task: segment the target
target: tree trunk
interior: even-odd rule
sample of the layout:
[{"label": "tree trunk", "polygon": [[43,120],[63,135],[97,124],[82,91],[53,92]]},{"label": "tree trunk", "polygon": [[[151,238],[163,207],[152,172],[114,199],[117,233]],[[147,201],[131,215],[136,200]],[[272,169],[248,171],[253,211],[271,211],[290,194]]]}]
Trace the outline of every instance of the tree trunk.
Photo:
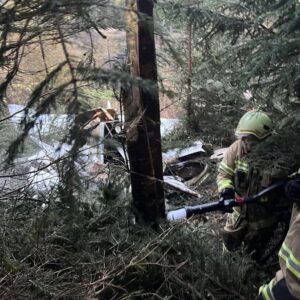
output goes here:
[{"label": "tree trunk", "polygon": [[5,154],[7,151],[10,145],[16,136],[16,134],[12,123],[10,119],[9,118],[10,114],[6,102],[5,103],[3,99],[1,96],[0,103],[0,137],[1,141],[0,150],[0,161],[1,163],[4,158]]},{"label": "tree trunk", "polygon": [[187,44],[187,63],[188,67],[187,78],[187,101],[186,105],[187,109],[187,119],[190,124],[188,125],[192,127],[193,127],[194,123],[191,118],[193,115],[192,95],[192,29],[191,20],[188,21],[187,30],[188,37]]},{"label": "tree trunk", "polygon": [[137,222],[144,223],[157,224],[159,220],[165,216],[163,182],[162,161],[160,127],[160,116],[159,101],[157,81],[157,73],[153,22],[153,0],[126,0],[127,10],[127,22],[128,26],[127,37],[131,74],[152,81],[153,85],[150,92],[134,85],[129,92],[129,96],[124,102],[124,107],[126,127],[126,137],[130,166],[133,200],[133,205],[136,210]]}]

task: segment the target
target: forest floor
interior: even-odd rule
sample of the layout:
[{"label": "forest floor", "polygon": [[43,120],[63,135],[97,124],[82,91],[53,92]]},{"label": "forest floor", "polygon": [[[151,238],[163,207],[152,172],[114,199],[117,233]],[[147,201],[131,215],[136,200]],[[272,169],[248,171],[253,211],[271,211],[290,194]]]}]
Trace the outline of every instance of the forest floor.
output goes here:
[{"label": "forest floor", "polygon": [[[0,256],[4,258],[0,264],[0,299],[11,299],[33,298],[40,299],[58,298],[81,299],[199,299],[216,300],[254,299],[257,294],[259,285],[271,279],[278,268],[278,261],[276,254],[264,265],[256,264],[243,250],[233,253],[223,252],[221,232],[227,215],[219,212],[198,216],[179,222],[162,222],[158,231],[135,223],[134,216],[130,203],[131,199],[129,175],[117,165],[111,168],[109,184],[97,185],[97,191],[84,191],[77,200],[75,211],[71,210],[66,199],[57,202],[58,195],[48,194],[46,206],[41,192],[38,197],[29,192],[21,196],[18,191],[14,194],[11,202],[2,201],[0,224]],[[168,209],[176,209],[186,205],[194,205],[218,200],[216,180],[219,158],[211,159],[211,151],[206,151],[191,159],[190,164],[172,162],[174,175],[181,177],[180,183],[188,184],[197,196],[183,192],[169,186],[165,187]],[[166,173],[169,166],[165,166]]]}]

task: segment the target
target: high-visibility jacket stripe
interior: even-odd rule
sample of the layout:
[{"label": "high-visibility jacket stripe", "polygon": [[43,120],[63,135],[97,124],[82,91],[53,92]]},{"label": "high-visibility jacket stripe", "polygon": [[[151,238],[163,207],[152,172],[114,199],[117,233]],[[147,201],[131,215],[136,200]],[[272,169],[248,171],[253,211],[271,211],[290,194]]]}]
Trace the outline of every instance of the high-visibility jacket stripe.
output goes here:
[{"label": "high-visibility jacket stripe", "polygon": [[239,169],[247,173],[249,171],[249,167],[248,164],[240,160],[237,160],[235,161],[236,169]]},{"label": "high-visibility jacket stripe", "polygon": [[273,285],[273,280],[268,284],[266,284],[260,287],[259,292],[263,297],[266,300],[275,300],[275,298],[272,291]]},{"label": "high-visibility jacket stripe", "polygon": [[236,170],[239,171],[241,171],[245,173],[248,173],[249,169],[242,166],[237,166]]},{"label": "high-visibility jacket stripe", "polygon": [[234,188],[233,183],[231,179],[224,178],[224,179],[219,180],[217,184],[218,184],[218,191],[220,192],[226,188],[232,188],[232,189]]},{"label": "high-visibility jacket stripe", "polygon": [[236,183],[235,180],[239,180],[239,178],[235,178],[235,174],[237,174],[240,172],[247,173],[245,174],[249,173],[249,166],[247,162],[241,158],[237,156],[234,158],[229,155],[229,156],[224,159],[223,160],[220,164],[218,168],[218,173],[219,171],[217,182],[218,187],[218,191],[221,192],[226,188],[229,188],[234,189]]},{"label": "high-visibility jacket stripe", "polygon": [[231,177],[234,173],[234,170],[224,163],[222,162],[219,167],[219,171],[225,172],[223,173],[230,175]]},{"label": "high-visibility jacket stripe", "polygon": [[240,170],[244,172],[245,173],[247,173],[249,169],[248,168],[240,167],[242,166],[236,168],[238,169],[236,170]]},{"label": "high-visibility jacket stripe", "polygon": [[283,243],[279,253],[279,256],[284,260],[286,264],[286,268],[294,275],[299,279],[300,279],[300,261],[294,256],[292,252],[285,243]]},{"label": "high-visibility jacket stripe", "polygon": [[247,167],[248,167],[248,163],[245,162],[245,161],[238,159],[235,161],[235,164],[240,165]]},{"label": "high-visibility jacket stripe", "polygon": [[218,171],[226,175],[229,175],[231,178],[234,174],[235,170],[242,170],[243,171],[247,173],[249,169],[248,164],[241,161],[237,160],[235,164],[235,169],[234,171],[233,169],[223,162],[219,165]]}]

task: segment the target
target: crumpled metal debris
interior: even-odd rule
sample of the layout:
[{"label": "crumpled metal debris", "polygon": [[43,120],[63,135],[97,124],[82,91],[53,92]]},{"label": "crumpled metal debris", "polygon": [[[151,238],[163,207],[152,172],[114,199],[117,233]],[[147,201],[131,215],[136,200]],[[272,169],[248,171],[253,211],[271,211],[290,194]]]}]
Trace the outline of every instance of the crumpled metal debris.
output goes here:
[{"label": "crumpled metal debris", "polygon": [[205,167],[204,163],[196,160],[189,160],[189,161],[167,164],[165,168],[164,174],[170,176],[175,175],[180,177],[185,181],[187,181],[197,176],[202,172]]},{"label": "crumpled metal debris", "polygon": [[195,141],[192,146],[182,149],[177,148],[169,150],[165,153],[162,154],[164,162],[171,162],[177,160],[181,161],[190,159],[194,157],[198,156],[205,152],[203,148],[203,142],[201,141]]},{"label": "crumpled metal debris", "polygon": [[164,183],[178,190],[193,196],[200,198],[200,194],[197,192],[193,190],[179,180],[177,179],[173,176],[164,176]]},{"label": "crumpled metal debris", "polygon": [[[29,133],[28,138],[35,147],[32,151],[36,151],[27,156],[19,157],[14,161],[15,165],[11,170],[16,174],[18,167],[21,174],[26,174],[27,181],[31,189],[41,192],[51,190],[57,186],[59,182],[59,175],[56,166],[56,161],[68,156],[73,146],[54,139],[58,136],[54,133],[66,131],[70,128],[71,124],[74,120],[78,123],[77,125],[84,130],[91,131],[90,136],[94,141],[89,140],[79,149],[75,164],[80,176],[88,180],[92,180],[96,182],[105,182],[108,177],[108,171],[104,162],[104,147],[101,138],[104,138],[105,129],[104,125],[108,122],[114,122],[116,115],[116,110],[110,108],[108,109],[98,108],[81,114],[76,117],[64,114],[58,115],[50,114],[40,115],[37,119],[34,126]],[[10,119],[18,132],[21,123],[25,117],[30,119],[36,112],[32,109],[27,110],[23,105],[10,104],[8,107],[11,115]],[[43,137],[50,134],[54,137],[50,141],[45,142]],[[7,189],[5,182],[4,180],[2,188]],[[120,149],[122,157],[124,156],[123,149]],[[22,183],[24,186],[24,176],[22,176]],[[18,181],[18,177],[14,177],[14,181]],[[9,169],[5,174],[10,175]]]}]

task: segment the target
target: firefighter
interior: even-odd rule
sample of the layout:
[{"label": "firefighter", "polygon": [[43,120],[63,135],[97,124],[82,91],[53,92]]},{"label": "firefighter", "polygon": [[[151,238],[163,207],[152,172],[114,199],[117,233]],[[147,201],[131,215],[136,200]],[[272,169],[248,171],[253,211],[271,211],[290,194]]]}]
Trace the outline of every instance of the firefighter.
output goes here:
[{"label": "firefighter", "polygon": [[288,198],[294,202],[289,230],[279,252],[279,257],[280,269],[276,274],[274,279],[268,284],[266,284],[260,288],[258,300],[285,300],[300,299],[300,175],[297,175],[294,180],[288,182],[285,187],[285,193]]},{"label": "firefighter", "polygon": [[[258,192],[269,185],[271,181],[270,175],[264,174],[261,170],[257,170],[248,165],[246,158],[252,147],[272,134],[272,122],[268,115],[261,111],[257,110],[252,110],[243,115],[238,124],[235,134],[237,139],[227,150],[219,166],[217,180],[219,194],[221,199],[232,199],[238,196],[250,196]],[[252,253],[254,259],[259,258],[262,254],[261,252],[265,245],[271,237],[277,222],[277,216],[268,209],[268,204],[263,206],[258,204],[245,205],[241,207],[234,208],[232,213],[228,213],[226,223],[223,233],[223,241],[225,249],[229,251],[234,251],[240,247],[243,242],[248,251]]]}]

